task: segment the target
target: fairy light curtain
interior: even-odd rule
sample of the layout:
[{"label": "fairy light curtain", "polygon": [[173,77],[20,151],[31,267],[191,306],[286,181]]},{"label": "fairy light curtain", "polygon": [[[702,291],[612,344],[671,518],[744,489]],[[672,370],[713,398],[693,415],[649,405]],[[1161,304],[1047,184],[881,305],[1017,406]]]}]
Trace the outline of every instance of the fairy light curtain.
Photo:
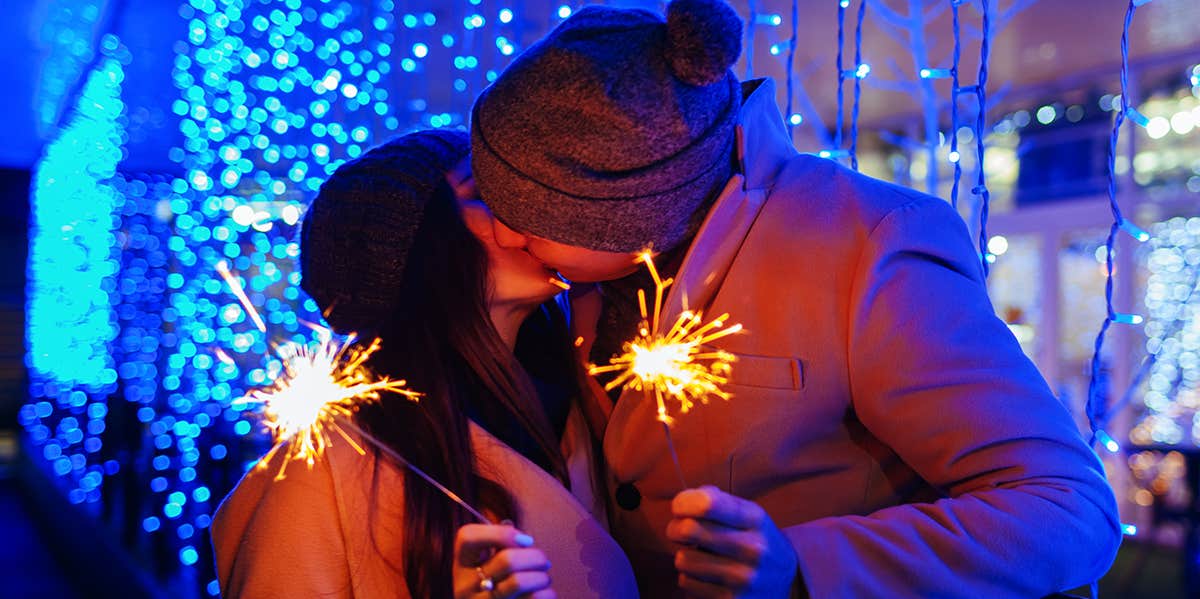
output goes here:
[{"label": "fairy light curtain", "polygon": [[[283,366],[267,346],[314,339],[304,322],[320,320],[312,303],[299,292],[295,235],[302,211],[326,176],[379,141],[415,128],[464,126],[473,99],[524,46],[572,14],[576,7],[558,2],[427,3],[420,9],[386,0],[361,3],[308,0],[191,0],[178,4],[174,22],[161,25],[175,37],[173,68],[163,83],[163,100],[180,142],[169,150],[171,173],[121,172],[122,149],[128,138],[128,112],[122,97],[123,70],[136,61],[116,36],[88,37],[113,5],[75,3],[71,16],[47,20],[42,37],[61,45],[49,59],[58,80],[69,81],[78,69],[86,82],[63,111],[47,96],[43,113],[54,131],[33,183],[28,337],[31,399],[19,414],[31,448],[71,502],[106,520],[134,544],[126,548],[179,597],[218,595],[207,530],[218,502],[270,444],[253,417],[254,405],[237,399],[276,376]],[[218,272],[223,263],[266,321],[261,331]]]},{"label": "fairy light curtain", "polygon": [[[577,10],[580,4],[529,0],[430,2],[303,0],[186,0],[162,30],[176,39],[171,72],[163,83],[163,103],[178,140],[169,150],[169,172],[125,172],[121,163],[129,125],[122,87],[125,70],[138,61],[116,36],[103,34],[109,2],[74,3],[73,17],[48,20],[41,37],[56,46],[38,114],[51,138],[33,183],[28,332],[31,401],[19,413],[32,453],[52,475],[68,500],[106,520],[134,545],[127,548],[180,597],[217,595],[207,530],[217,503],[269,445],[253,420],[254,405],[236,400],[277,376],[284,365],[269,352],[269,343],[311,341],[315,334],[303,323],[320,319],[297,285],[295,229],[320,183],[339,165],[383,140],[415,128],[464,126],[473,99],[523,48]],[[769,60],[787,64],[785,122],[817,140],[808,150],[858,169],[861,150],[859,108],[863,94],[907,90],[922,108],[925,139],[892,139],[899,147],[930,154],[928,191],[938,192],[936,161],[949,161],[954,171],[948,202],[968,192],[981,204],[977,217],[981,259],[995,259],[985,247],[988,190],[982,168],[985,138],[994,133],[987,120],[986,59],[977,71],[959,72],[960,48],[977,43],[983,56],[999,28],[1033,1],[931,0],[920,4],[932,12],[953,11],[955,51],[944,63],[919,53],[926,19],[909,19],[878,0],[827,0],[838,15],[826,41],[837,48],[838,105],[834,122],[825,123],[804,87],[816,65],[795,64],[799,22],[807,17],[799,2],[748,1],[736,4],[746,19],[746,48],[739,71],[750,77]],[[1192,260],[1197,225],[1192,221],[1163,225],[1152,236],[1131,228],[1114,203],[1115,227],[1154,240],[1161,287],[1149,316],[1164,324],[1150,332],[1160,365],[1149,376],[1155,392],[1196,394],[1197,369],[1179,366],[1194,346],[1194,305],[1177,297],[1183,281],[1171,265]],[[913,44],[912,73],[888,66],[897,80],[880,78],[864,51],[864,21],[884,27],[913,23],[895,33]],[[266,320],[260,328],[217,270],[223,264]],[[974,177],[961,165],[959,137],[974,142]],[[1122,94],[1118,116],[1138,121],[1131,99]],[[1093,421],[1103,424],[1108,414],[1093,401]],[[1195,435],[1182,422],[1171,438]],[[621,2],[656,10],[661,2]],[[950,153],[932,151],[948,136]],[[67,80],[83,81],[72,97]],[[1110,306],[1109,323],[1124,318]],[[998,127],[1014,127],[1006,115]],[[753,52],[760,39],[768,51]]]}]

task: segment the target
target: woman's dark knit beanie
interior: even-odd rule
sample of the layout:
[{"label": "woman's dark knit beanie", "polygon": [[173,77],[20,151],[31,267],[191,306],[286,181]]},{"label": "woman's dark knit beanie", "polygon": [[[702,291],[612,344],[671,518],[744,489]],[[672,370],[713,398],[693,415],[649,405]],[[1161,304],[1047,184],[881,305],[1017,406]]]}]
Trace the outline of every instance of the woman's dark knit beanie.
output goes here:
[{"label": "woman's dark knit beanie", "polygon": [[427,130],[395,138],[340,166],[323,184],[304,217],[300,235],[300,286],[317,304],[329,325],[340,333],[378,331],[390,320],[402,282],[407,258],[429,202],[439,194],[453,195],[445,174],[468,156],[470,145],[465,131]]}]

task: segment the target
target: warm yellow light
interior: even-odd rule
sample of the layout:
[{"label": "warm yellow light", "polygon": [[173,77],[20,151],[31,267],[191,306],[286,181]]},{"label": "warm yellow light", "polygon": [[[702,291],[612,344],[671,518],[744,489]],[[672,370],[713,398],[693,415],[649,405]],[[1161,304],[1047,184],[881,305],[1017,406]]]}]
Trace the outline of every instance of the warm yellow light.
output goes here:
[{"label": "warm yellow light", "polygon": [[[366,453],[347,430],[404,466],[470,513],[481,524],[492,524],[488,517],[390,447],[354,423],[353,416],[361,405],[379,400],[382,392],[390,391],[415,401],[422,395],[405,388],[405,381],[376,377],[365,365],[372,354],[379,350],[381,341],[376,337],[366,348],[356,344],[355,334],[338,340],[327,327],[301,320],[301,324],[317,333],[315,342],[311,344],[288,343],[274,348],[284,367],[269,388],[250,392],[236,403],[261,403],[264,423],[273,436],[276,445],[259,462],[258,468],[264,468],[281,448],[287,453],[275,480],[284,479],[288,464],[295,460],[303,460],[311,468],[331,443],[331,433],[337,433],[362,456]],[[244,293],[236,277],[222,261],[216,267],[260,330],[266,331],[263,319]],[[221,348],[216,348],[215,355],[226,364],[235,363]]]},{"label": "warm yellow light", "polygon": [[286,458],[276,479],[283,478],[288,464],[294,460],[304,460],[310,468],[324,452],[330,441],[330,434],[336,432],[362,454],[362,449],[338,424],[339,417],[349,420],[361,404],[379,400],[381,392],[391,391],[415,400],[421,395],[405,388],[405,381],[377,378],[363,364],[381,346],[378,338],[365,348],[355,344],[354,336],[344,340],[333,339],[331,335],[324,335],[316,344],[304,345],[290,342],[276,349],[285,369],[268,389],[251,391],[240,402],[263,404],[263,420],[276,442],[276,447],[259,463],[264,466],[279,447],[286,447]]},{"label": "warm yellow light", "polygon": [[641,316],[637,337],[623,344],[623,354],[614,357],[606,366],[590,366],[589,373],[593,375],[608,372],[619,373],[604,389],[609,390],[620,386],[653,395],[656,401],[658,419],[667,424],[673,422],[667,407],[668,400],[677,403],[679,412],[686,413],[698,403],[706,403],[711,396],[727,400],[731,397],[722,387],[728,380],[735,357],[728,352],[708,349],[705,345],[715,340],[743,330],[739,323],[726,327],[727,314],[705,323],[700,313],[684,311],[666,333],[658,333],[665,289],[674,281],[661,279],[647,250],[637,258],[648,267],[656,286],[653,312],[648,308],[645,291],[639,290],[639,305]]}]

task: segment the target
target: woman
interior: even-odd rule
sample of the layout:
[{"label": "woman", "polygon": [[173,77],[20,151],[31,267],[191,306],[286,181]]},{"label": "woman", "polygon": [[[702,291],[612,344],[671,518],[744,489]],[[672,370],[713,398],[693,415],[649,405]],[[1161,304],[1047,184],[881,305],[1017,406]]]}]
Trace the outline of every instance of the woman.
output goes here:
[{"label": "woman", "polygon": [[[522,250],[505,250],[495,244],[491,216],[482,203],[467,198],[473,187],[462,173],[469,146],[465,132],[425,131],[395,139],[340,167],[322,187],[306,217],[301,234],[301,283],[336,331],[380,338],[383,346],[367,364],[376,374],[409,381],[408,387],[424,394],[418,402],[390,394],[358,411],[354,423],[489,515],[493,522],[510,521],[516,526],[476,524],[466,511],[366,442],[364,457],[338,438],[312,468],[292,464],[282,481],[273,480],[280,464],[266,464],[249,472],[219,510],[212,529],[220,580],[225,596],[446,597],[633,597],[636,588],[628,562],[606,531],[591,430],[601,418],[581,398],[581,385],[563,315],[552,299],[560,290],[550,279],[555,275]],[[560,347],[558,352],[534,354],[525,347]]]}]

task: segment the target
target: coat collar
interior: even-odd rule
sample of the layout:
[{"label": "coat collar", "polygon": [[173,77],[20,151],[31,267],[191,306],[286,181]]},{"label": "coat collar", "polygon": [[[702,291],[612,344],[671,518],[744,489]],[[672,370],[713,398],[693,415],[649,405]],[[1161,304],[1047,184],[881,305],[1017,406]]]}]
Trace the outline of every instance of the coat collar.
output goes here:
[{"label": "coat collar", "polygon": [[682,311],[689,310],[705,310],[714,297],[765,201],[767,192],[788,160],[796,155],[775,103],[775,85],[771,79],[759,79],[743,83],[743,104],[738,117],[736,150],[743,174],[734,175],[721,192],[691,244],[668,296],[659,328],[670,327]]},{"label": "coat collar", "polygon": [[[692,241],[668,294],[659,323],[660,331],[664,333],[684,310],[702,311],[707,320],[719,315],[707,313],[765,202],[771,186],[789,159],[796,154],[775,105],[775,86],[770,79],[762,79],[743,83],[744,98],[737,125],[737,156],[742,168],[727,183],[709,211],[702,226]],[[664,436],[659,433],[654,402],[629,395],[640,392],[627,390],[624,398],[613,407],[604,437],[605,452],[615,473],[623,481],[639,479],[658,464],[657,460],[666,450]],[[736,321],[739,315],[733,314],[730,319]]]},{"label": "coat collar", "polygon": [[747,81],[742,84],[743,103],[738,120],[738,154],[745,179],[745,189],[768,189],[777,178],[779,172],[788,161],[797,154],[776,104],[776,88],[773,79],[766,78]]}]

